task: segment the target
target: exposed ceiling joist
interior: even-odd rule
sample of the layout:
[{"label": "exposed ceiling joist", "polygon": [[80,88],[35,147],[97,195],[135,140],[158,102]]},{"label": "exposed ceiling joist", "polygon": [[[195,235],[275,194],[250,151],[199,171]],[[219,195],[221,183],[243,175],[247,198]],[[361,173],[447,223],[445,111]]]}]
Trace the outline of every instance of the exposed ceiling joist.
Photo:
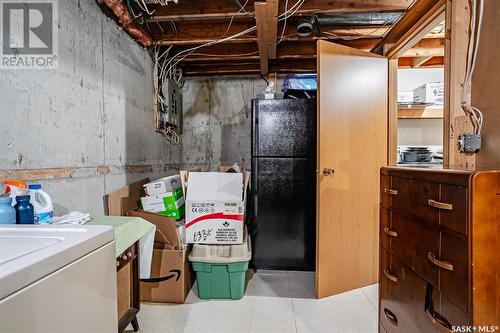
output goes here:
[{"label": "exposed ceiling joist", "polygon": [[[234,17],[236,19],[248,18],[253,16],[252,9],[256,0],[250,0],[246,6],[247,12],[244,11],[238,12],[239,9],[234,2],[226,0],[198,0],[196,1],[182,1],[177,4],[172,4],[159,8],[149,20],[150,22],[196,20],[210,20]],[[323,0],[307,0],[294,15],[298,16],[318,12],[370,12],[391,11],[406,10],[413,0],[334,0],[325,1]],[[283,0],[279,4],[278,10],[281,14],[285,10]]]},{"label": "exposed ceiling joist", "polygon": [[[258,59],[259,55],[258,45],[254,42],[232,44],[229,49],[227,45],[221,44],[217,44],[200,49],[197,53],[186,57],[183,61],[185,62],[238,61],[243,61],[247,59]],[[312,38],[291,41],[284,41],[278,44],[276,59],[296,59],[298,58],[311,59],[316,57],[316,44]],[[424,39],[411,49],[403,56],[412,57],[421,55],[434,56],[442,56],[444,51],[443,45],[445,41],[441,41],[434,39]],[[368,51],[380,40],[376,38],[364,38],[366,39],[342,40],[334,40],[335,43],[363,50]],[[189,47],[187,46],[177,46],[174,51],[181,51]]]},{"label": "exposed ceiling joist", "polygon": [[[444,9],[447,0],[416,0],[414,4],[410,7],[384,38],[379,42],[377,46],[372,49],[373,53],[395,56],[398,50],[394,50],[395,44],[397,48],[406,44],[404,40],[407,39],[412,38],[420,34],[420,38],[423,38],[434,27],[430,27],[429,31],[424,31],[423,29],[439,16]],[[414,31],[419,28],[422,31]]]},{"label": "exposed ceiling joist", "polygon": [[[161,36],[161,32],[156,33],[158,36],[154,42],[159,45],[193,45],[204,44],[215,40],[221,37],[227,29],[228,26],[212,27],[209,32],[204,29],[196,29],[196,26],[178,24],[179,33],[165,33]],[[390,27],[367,27],[350,29],[334,27],[325,27],[321,29],[321,39],[330,40],[332,41],[344,38],[353,40],[364,39],[381,38],[387,31]],[[296,25],[288,23],[285,30],[283,41],[315,41],[319,39],[317,36],[301,37],[296,34]],[[227,41],[226,43],[238,43],[257,42],[257,36],[253,33]],[[226,34],[228,35],[244,30],[250,27],[249,25],[239,25],[232,29]],[[282,25],[278,25],[278,30],[280,35],[282,30]]]},{"label": "exposed ceiling joist", "polygon": [[257,30],[257,34],[259,54],[261,74],[266,76],[269,72],[268,65],[269,55],[268,40],[267,17],[267,3],[263,2],[255,2],[255,11]]},{"label": "exposed ceiling joist", "polygon": [[[432,57],[428,60],[420,65],[419,67],[432,68],[442,68],[444,65],[444,57],[442,56],[434,56],[436,57]],[[401,68],[413,68],[413,57],[402,57],[398,58],[398,67]]]},{"label": "exposed ceiling joist", "polygon": [[429,39],[422,39],[416,44],[403,54],[401,56],[413,57],[444,56],[444,51],[445,47],[444,43],[444,39],[438,39],[433,38]]},{"label": "exposed ceiling joist", "polygon": [[[184,75],[189,76],[216,75],[233,75],[252,74],[256,75],[261,74],[260,62],[249,62],[247,63],[233,64],[229,66],[222,64],[190,64],[183,67],[183,71]],[[316,59],[301,59],[299,60],[273,61],[269,66],[269,73],[312,73],[316,71]]]},{"label": "exposed ceiling joist", "polygon": [[278,26],[278,20],[277,22],[279,2],[278,0],[267,0],[266,5],[267,11],[266,16],[268,52],[269,59],[276,59],[276,45]]},{"label": "exposed ceiling joist", "polygon": [[419,67],[428,61],[432,59],[432,56],[422,56],[420,57],[416,57],[412,58],[412,68],[417,68]]}]

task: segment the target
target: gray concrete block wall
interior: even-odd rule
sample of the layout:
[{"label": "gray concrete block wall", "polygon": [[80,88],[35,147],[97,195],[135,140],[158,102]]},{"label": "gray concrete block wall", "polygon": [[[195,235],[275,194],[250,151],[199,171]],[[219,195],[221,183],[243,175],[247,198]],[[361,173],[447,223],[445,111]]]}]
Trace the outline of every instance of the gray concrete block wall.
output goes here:
[{"label": "gray concrete block wall", "polygon": [[[152,62],[149,54],[117,26],[115,22],[105,17],[95,1],[59,1],[59,65],[57,70],[0,70],[0,170],[7,171],[22,169],[61,168],[83,168],[73,178],[39,181],[55,200],[57,213],[79,210],[97,214],[103,213],[103,196],[108,193],[128,183],[146,177],[154,178],[175,172],[181,160],[180,147],[173,147],[160,135],[153,131],[152,100]],[[126,165],[153,165],[153,171],[142,173],[126,172]],[[99,166],[108,166],[111,172],[104,175],[94,171]]]},{"label": "gray concrete block wall", "polygon": [[[248,77],[205,77],[187,78],[182,89],[183,97],[184,132],[182,136],[183,145],[182,158],[182,167],[193,167],[200,166],[204,170],[218,171],[220,164],[232,164],[237,162],[244,168],[250,169],[251,147],[250,141],[251,121],[251,99],[261,95],[266,86],[266,82],[258,76]],[[277,91],[281,86],[281,81],[279,81]]]}]

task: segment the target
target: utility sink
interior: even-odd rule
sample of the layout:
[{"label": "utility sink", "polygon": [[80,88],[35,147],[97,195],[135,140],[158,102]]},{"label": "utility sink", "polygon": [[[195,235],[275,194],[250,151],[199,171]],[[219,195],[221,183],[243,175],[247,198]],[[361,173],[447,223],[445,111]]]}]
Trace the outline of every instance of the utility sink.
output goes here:
[{"label": "utility sink", "polygon": [[0,300],[14,293],[24,287],[46,276],[114,240],[114,232],[112,226],[79,226],[70,225],[66,226],[54,225],[0,225]]},{"label": "utility sink", "polygon": [[0,236],[0,265],[14,259],[21,257],[30,253],[52,245],[62,241],[64,239],[57,237],[41,237],[19,236]]}]

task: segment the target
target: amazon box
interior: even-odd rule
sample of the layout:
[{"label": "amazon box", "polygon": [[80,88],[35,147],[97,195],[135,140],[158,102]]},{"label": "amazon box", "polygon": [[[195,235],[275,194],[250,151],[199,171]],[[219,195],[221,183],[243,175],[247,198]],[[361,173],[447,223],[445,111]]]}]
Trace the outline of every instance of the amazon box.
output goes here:
[{"label": "amazon box", "polygon": [[172,303],[184,303],[187,296],[193,284],[193,277],[189,263],[187,259],[188,249],[178,250],[167,249],[159,248],[163,245],[159,242],[155,242],[155,247],[153,251],[151,270],[151,277],[148,279],[141,279],[140,286],[140,296],[141,302]]}]

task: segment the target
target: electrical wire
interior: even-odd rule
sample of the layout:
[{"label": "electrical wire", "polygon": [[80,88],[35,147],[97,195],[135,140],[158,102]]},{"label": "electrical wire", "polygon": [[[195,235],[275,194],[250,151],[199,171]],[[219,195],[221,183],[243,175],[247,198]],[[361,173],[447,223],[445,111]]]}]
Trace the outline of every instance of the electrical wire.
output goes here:
[{"label": "electrical wire", "polygon": [[145,0],[136,0],[137,3],[141,9],[149,15],[153,15],[155,11],[155,10],[150,11],[146,3],[145,4]]},{"label": "electrical wire", "polygon": [[[285,16],[282,32],[280,38],[277,44],[278,45],[283,39],[285,33],[287,20],[285,19],[287,19]],[[286,0],[285,3],[285,12],[289,11],[288,10],[288,0]]]},{"label": "electrical wire", "polygon": [[484,13],[484,0],[473,0],[469,1],[471,10],[470,21],[470,32],[467,56],[467,64],[462,93],[461,98],[461,106],[466,115],[468,115],[473,125],[475,134],[481,135],[484,118],[482,111],[467,101],[476,62],[479,45],[481,31],[481,27]]},{"label": "electrical wire", "polygon": [[[245,0],[247,1],[242,5],[240,3],[240,9],[235,13],[231,16],[230,21],[226,30],[222,36],[226,36],[226,35],[229,31],[231,27],[234,20],[235,16],[243,11],[246,11],[245,8],[246,5],[248,4],[249,0]],[[238,3],[239,5],[239,2]]]}]

